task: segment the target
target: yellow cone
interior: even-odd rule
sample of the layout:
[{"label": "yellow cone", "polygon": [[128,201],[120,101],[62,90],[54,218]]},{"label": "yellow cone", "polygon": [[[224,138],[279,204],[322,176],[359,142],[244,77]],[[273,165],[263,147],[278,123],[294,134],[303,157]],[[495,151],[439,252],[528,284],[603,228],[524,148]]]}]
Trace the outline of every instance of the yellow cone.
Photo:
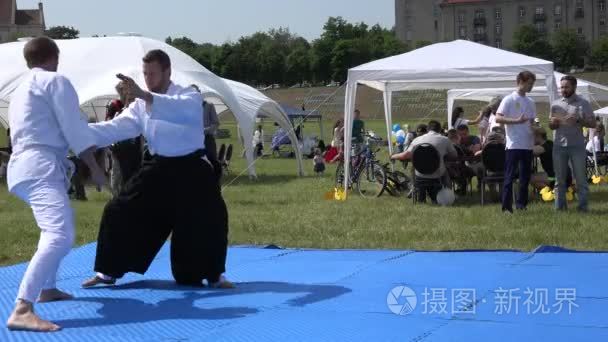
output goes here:
[{"label": "yellow cone", "polygon": [[334,197],[334,199],[338,201],[342,201],[346,200],[346,193],[344,190],[337,188],[335,188]]},{"label": "yellow cone", "polygon": [[569,203],[570,202],[574,200],[574,194],[571,192],[567,192],[566,195],[566,199]]},{"label": "yellow cone", "polygon": [[602,180],[602,177],[596,175],[592,176],[592,183],[597,185],[598,183],[599,185]]},{"label": "yellow cone", "polygon": [[554,200],[555,196],[553,192],[549,191],[546,192],[542,194],[542,198],[545,202],[549,202]]},{"label": "yellow cone", "polygon": [[547,186],[543,188],[540,192],[541,195],[544,195],[545,193],[549,193],[551,192],[551,188]]}]

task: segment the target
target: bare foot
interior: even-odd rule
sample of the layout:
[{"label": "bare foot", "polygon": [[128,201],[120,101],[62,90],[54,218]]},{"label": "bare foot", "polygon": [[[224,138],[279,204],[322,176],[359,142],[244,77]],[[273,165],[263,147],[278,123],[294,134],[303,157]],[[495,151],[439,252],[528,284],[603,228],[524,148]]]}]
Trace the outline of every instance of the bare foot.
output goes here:
[{"label": "bare foot", "polygon": [[52,289],[42,290],[39,296],[38,301],[40,303],[52,302],[54,301],[69,300],[74,298],[71,294],[67,293],[64,292],[56,288]]},{"label": "bare foot", "polygon": [[115,278],[113,278],[106,280],[96,275],[97,276],[95,276],[84,281],[81,286],[84,288],[89,288],[94,287],[98,285],[113,285],[117,282]]},{"label": "bare foot", "polygon": [[25,301],[19,301],[7,322],[7,328],[10,330],[22,330],[38,332],[52,332],[60,330],[61,327],[51,322],[43,320],[34,313],[32,304]]},{"label": "bare foot", "polygon": [[232,289],[236,288],[235,284],[230,281],[223,275],[220,278],[220,280],[218,282],[212,283],[209,285],[211,288],[222,289]]}]

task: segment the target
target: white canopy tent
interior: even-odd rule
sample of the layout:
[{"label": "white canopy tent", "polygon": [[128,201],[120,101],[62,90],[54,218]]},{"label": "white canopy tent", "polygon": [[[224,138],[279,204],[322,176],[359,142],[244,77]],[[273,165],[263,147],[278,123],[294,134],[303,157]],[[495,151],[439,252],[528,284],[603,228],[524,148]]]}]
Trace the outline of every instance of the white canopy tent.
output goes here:
[{"label": "white canopy tent", "polygon": [[[434,44],[403,54],[382,59],[358,66],[349,70],[345,98],[345,160],[349,160],[351,151],[352,123],[358,84],[363,84],[383,92],[387,135],[389,137],[392,125],[391,101],[392,93],[397,91],[435,89],[446,90],[458,88],[499,88],[513,86],[517,73],[526,70],[536,73],[538,86],[547,86],[550,100],[554,99],[557,94],[553,74],[554,70],[552,62],[490,47],[464,40],[456,40],[451,42]],[[350,163],[345,163],[345,175],[348,180]],[[389,153],[393,151],[389,143]]]},{"label": "white canopy tent", "polygon": [[[218,107],[218,112],[222,112],[228,107],[237,119],[245,145],[249,175],[255,177],[254,159],[252,141],[256,115],[260,111],[266,112],[288,131],[292,130],[286,115],[279,110],[270,109],[279,106],[261,93],[253,91],[246,86],[228,82],[212,73],[183,52],[160,41],[141,37],[104,37],[102,38],[83,38],[71,40],[56,40],[61,52],[60,59],[59,72],[71,80],[79,96],[83,112],[96,121],[102,120],[108,100],[116,97],[115,85],[119,82],[114,75],[121,73],[131,77],[139,84],[143,86],[144,82],[141,70],[141,60],[145,53],[154,49],[162,49],[170,56],[172,64],[172,80],[178,84],[185,85],[196,84],[201,90],[204,96]],[[0,124],[8,127],[7,109],[11,95],[27,72],[27,68],[22,54],[24,42],[0,44],[0,88]],[[297,169],[302,172],[301,160]],[[297,142],[293,148],[298,149]]]},{"label": "white canopy tent", "polygon": [[599,109],[595,111],[594,110],[594,114],[601,117],[605,119],[608,119],[608,107],[604,107]]}]

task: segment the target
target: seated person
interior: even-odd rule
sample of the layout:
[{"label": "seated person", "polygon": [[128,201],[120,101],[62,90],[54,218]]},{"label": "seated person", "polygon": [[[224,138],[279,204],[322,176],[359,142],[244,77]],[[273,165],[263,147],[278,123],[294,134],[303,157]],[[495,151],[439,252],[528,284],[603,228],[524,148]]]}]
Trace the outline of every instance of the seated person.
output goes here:
[{"label": "seated person", "polygon": [[[533,148],[533,156],[539,158],[542,169],[532,175],[530,183],[534,186],[535,189],[539,190],[545,187],[555,188],[555,175],[553,159],[553,141],[548,140],[546,131],[542,128],[537,128],[534,132],[535,145]],[[568,187],[572,185],[572,175],[570,169],[568,171],[567,181]]]},{"label": "seated person", "polygon": [[[464,151],[465,156],[476,156],[478,152],[482,150],[481,140],[479,137],[469,134],[469,127],[466,125],[461,125],[456,128],[460,137],[461,144],[460,145]],[[484,171],[483,164],[480,159],[475,161],[470,161],[466,162],[466,164],[478,178],[478,184],[479,184]]]},{"label": "seated person", "polygon": [[469,134],[469,127],[466,125],[461,125],[457,127],[457,131],[460,136],[461,145],[465,150],[465,155],[473,155],[481,149],[481,141],[479,137]]},{"label": "seated person", "polygon": [[[447,137],[441,135],[441,124],[433,119],[428,126],[429,132],[414,139],[406,151],[391,156],[391,159],[396,160],[409,160],[412,158],[414,149],[419,145],[427,143],[436,148],[440,157],[440,164],[438,170],[431,174],[422,174],[416,171],[416,177],[427,179],[438,179],[444,186],[449,186],[450,184],[449,176],[446,169],[444,159],[450,159],[452,160],[457,158],[457,153],[453,145]],[[436,202],[436,196],[439,189],[435,191],[430,191],[429,195],[434,203]],[[420,201],[424,201],[427,193],[422,193],[420,196]]]},{"label": "seated person", "polygon": [[[465,165],[464,161],[456,160],[458,161],[447,162],[446,165],[447,170],[450,177],[455,182],[457,186],[455,192],[456,193],[461,195],[466,193],[467,184],[467,180],[475,175],[475,174],[471,168]],[[454,146],[458,154],[458,157],[464,157],[464,151],[461,146],[461,137],[456,129],[449,129],[447,132],[447,136],[450,141]]]},{"label": "seated person", "polygon": [[278,127],[278,128],[273,135],[272,139],[271,148],[274,152],[279,150],[281,145],[286,145],[291,144],[291,140],[289,138],[287,131],[285,131],[282,127]]}]

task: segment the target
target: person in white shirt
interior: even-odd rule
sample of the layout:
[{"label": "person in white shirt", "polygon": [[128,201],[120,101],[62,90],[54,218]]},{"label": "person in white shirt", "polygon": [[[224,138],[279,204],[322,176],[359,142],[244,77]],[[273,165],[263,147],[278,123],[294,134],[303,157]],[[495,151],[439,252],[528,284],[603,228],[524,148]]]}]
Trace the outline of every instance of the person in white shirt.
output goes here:
[{"label": "person in white shirt", "polygon": [[19,289],[15,308],[7,322],[7,327],[14,330],[55,331],[61,328],[57,325],[41,319],[34,313],[33,304],[36,300],[42,302],[69,299],[73,296],[56,289],[56,276],[61,260],[70,250],[74,241],[74,216],[67,193],[72,165],[67,158],[70,149],[84,161],[90,169],[93,182],[100,188],[105,182],[104,173],[94,159],[93,153],[96,149],[93,137],[85,119],[81,115],[77,93],[68,79],[56,73],[59,59],[59,49],[53,40],[41,36],[28,42],[24,48],[24,56],[30,71],[12,95],[9,107],[9,122],[13,152],[9,162],[7,179],[9,190],[30,206],[37,224],[41,231],[38,247],[28,266]]},{"label": "person in white shirt", "polygon": [[254,147],[255,151],[254,155],[258,157],[261,157],[263,153],[263,130],[261,125],[259,125],[255,131],[253,136],[252,143]]},{"label": "person in white shirt", "polygon": [[113,284],[126,273],[133,272],[144,274],[171,233],[171,265],[173,276],[178,284],[200,286],[205,278],[211,287],[233,287],[224,277],[228,238],[228,215],[219,184],[221,167],[216,160],[209,161],[205,154],[203,119],[201,112],[202,95],[192,87],[185,88],[171,82],[171,62],[169,56],[161,50],[151,50],[143,58],[143,74],[148,91],[143,90],[129,77],[118,75],[130,98],[137,99],[118,116],[112,120],[90,125],[97,145],[102,147],[143,134],[152,156],[121,192],[106,205],[101,221],[94,269],[97,274],[83,283],[83,288],[103,284]]},{"label": "person in white shirt", "polygon": [[496,123],[505,124],[506,138],[505,180],[502,196],[502,211],[512,213],[513,192],[512,185],[515,174],[519,169],[519,194],[517,198],[516,209],[526,210],[528,202],[528,188],[531,176],[532,160],[532,152],[534,145],[534,138],[532,124],[536,116],[536,107],[534,101],[525,95],[531,91],[536,80],[536,76],[527,70],[517,74],[517,90],[503,99],[497,111]]},{"label": "person in white shirt", "polygon": [[591,140],[590,138],[586,145],[586,149],[589,154],[593,154],[594,149],[596,153],[598,153],[602,152],[601,139],[601,137],[605,134],[605,130],[603,124],[599,123],[594,131]]}]

